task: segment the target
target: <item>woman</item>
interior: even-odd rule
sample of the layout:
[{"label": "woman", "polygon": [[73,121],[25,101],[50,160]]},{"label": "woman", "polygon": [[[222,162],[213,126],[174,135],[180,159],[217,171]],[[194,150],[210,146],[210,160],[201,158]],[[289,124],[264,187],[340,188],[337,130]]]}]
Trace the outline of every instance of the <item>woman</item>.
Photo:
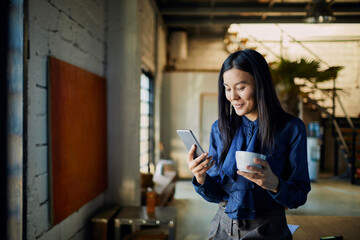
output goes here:
[{"label": "woman", "polygon": [[[305,203],[310,189],[310,183],[308,173],[306,147],[306,128],[301,120],[285,112],[282,108],[276,95],[268,65],[262,55],[253,50],[246,49],[232,54],[225,60],[220,71],[218,84],[219,94],[219,118],[211,127],[209,152],[202,155],[195,159],[193,157],[195,146],[190,149],[188,156],[189,169],[194,173],[193,184],[195,189],[206,201],[219,203],[219,209],[212,222],[210,228],[209,239],[293,239],[287,225],[285,215],[285,208],[297,208]],[[261,168],[246,166],[252,173],[237,170],[235,156],[235,152],[240,150],[265,154],[266,160],[254,159],[255,164],[260,164]]]}]

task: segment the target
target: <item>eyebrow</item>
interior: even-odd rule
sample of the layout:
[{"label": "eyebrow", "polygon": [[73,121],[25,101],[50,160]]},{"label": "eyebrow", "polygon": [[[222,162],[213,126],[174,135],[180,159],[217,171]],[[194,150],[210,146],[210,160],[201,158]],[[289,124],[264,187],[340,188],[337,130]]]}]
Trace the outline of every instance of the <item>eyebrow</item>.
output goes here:
[{"label": "eyebrow", "polygon": [[[243,84],[247,84],[249,82],[245,80],[243,80],[241,81],[236,83],[235,85]],[[227,84],[223,82],[224,87],[225,86],[229,86]]]}]

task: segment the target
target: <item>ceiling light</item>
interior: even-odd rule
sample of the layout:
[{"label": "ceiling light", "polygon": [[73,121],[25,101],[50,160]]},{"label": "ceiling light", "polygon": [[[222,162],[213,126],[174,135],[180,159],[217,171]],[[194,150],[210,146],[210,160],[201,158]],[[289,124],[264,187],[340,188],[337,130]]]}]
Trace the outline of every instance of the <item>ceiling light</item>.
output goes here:
[{"label": "ceiling light", "polygon": [[335,20],[335,16],[334,18],[333,12],[330,7],[330,4],[327,3],[326,0],[311,0],[307,5],[306,7],[307,9],[306,13],[305,22],[310,23],[325,23],[334,22]]}]

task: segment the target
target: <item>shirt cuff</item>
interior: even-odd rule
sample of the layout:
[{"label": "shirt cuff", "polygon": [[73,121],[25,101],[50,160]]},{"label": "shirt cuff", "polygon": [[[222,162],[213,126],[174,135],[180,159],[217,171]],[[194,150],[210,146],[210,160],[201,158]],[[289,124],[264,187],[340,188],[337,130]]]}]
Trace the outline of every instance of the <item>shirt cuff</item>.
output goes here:
[{"label": "shirt cuff", "polygon": [[205,180],[204,184],[202,184],[198,183],[195,176],[193,178],[192,183],[194,187],[197,192],[204,193],[206,188],[210,185],[210,188],[213,183],[211,182],[213,181],[211,177],[210,177],[206,174]]},{"label": "shirt cuff", "polygon": [[279,181],[278,186],[278,192],[276,192],[276,193],[269,190],[267,190],[268,192],[272,197],[272,198],[276,199],[281,193],[282,191],[283,181],[282,179],[278,177]]},{"label": "shirt cuff", "polygon": [[[194,186],[194,187],[198,188],[204,186],[199,183],[197,181],[195,176],[193,176],[192,183]],[[206,182],[206,177],[205,180]]]}]

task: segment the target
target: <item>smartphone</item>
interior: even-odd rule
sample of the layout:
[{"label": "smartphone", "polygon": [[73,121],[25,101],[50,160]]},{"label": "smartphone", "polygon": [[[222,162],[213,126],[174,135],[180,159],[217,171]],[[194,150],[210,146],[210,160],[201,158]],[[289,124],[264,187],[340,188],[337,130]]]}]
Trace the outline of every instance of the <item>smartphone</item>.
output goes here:
[{"label": "smartphone", "polygon": [[202,148],[194,135],[191,130],[177,130],[177,133],[185,145],[188,151],[191,149],[192,145],[196,144],[196,147],[194,155],[194,159],[204,153],[203,149]]}]

